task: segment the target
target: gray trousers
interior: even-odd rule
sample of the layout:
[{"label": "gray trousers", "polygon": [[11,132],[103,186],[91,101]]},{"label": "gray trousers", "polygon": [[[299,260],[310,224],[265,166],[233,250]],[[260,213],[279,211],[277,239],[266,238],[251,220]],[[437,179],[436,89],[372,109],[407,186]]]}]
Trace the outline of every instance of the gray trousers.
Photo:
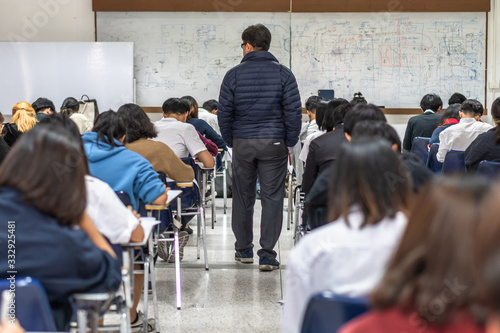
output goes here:
[{"label": "gray trousers", "polygon": [[233,176],[232,229],[236,239],[235,246],[235,251],[242,251],[249,248],[253,248],[253,217],[256,194],[256,180],[258,175],[260,180],[262,212],[261,217],[261,230],[260,243],[261,249],[257,252],[259,256],[265,255],[271,258],[276,258],[276,252],[273,250],[280,236],[283,220],[283,207],[284,191],[287,166],[288,150],[283,139],[235,139],[233,141]]}]

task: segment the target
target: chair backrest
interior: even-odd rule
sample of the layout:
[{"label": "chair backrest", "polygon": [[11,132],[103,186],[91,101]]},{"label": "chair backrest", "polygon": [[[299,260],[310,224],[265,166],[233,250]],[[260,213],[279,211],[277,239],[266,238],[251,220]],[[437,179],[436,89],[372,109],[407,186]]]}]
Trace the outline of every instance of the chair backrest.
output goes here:
[{"label": "chair backrest", "polygon": [[[15,285],[15,315],[22,327],[27,331],[40,331],[44,332],[49,331],[55,332],[56,328],[53,316],[45,290],[37,280],[30,277],[25,277],[23,278],[16,278]],[[6,280],[2,280],[0,283],[0,290],[2,291],[10,289],[10,281]]]},{"label": "chair backrest", "polygon": [[335,332],[346,322],[366,312],[369,310],[367,300],[360,298],[351,298],[335,295],[330,292],[323,292],[312,297],[309,302],[305,312],[302,327],[302,333],[327,333]]},{"label": "chair backrest", "polygon": [[434,173],[440,173],[442,169],[443,163],[439,162],[437,159],[437,153],[439,149],[439,143],[435,143],[431,145],[429,152],[427,163],[427,167]]},{"label": "chair backrest", "polygon": [[500,162],[496,162],[488,161],[485,160],[481,162],[480,163],[477,169],[477,174],[487,177],[489,179],[493,180],[497,179],[500,175]]},{"label": "chair backrest", "polygon": [[410,152],[413,153],[419,157],[424,164],[425,165],[427,164],[428,154],[429,150],[428,149],[430,138],[422,137],[415,137],[413,140],[411,150]]},{"label": "chair backrest", "polygon": [[465,160],[464,151],[456,150],[449,150],[446,155],[443,164],[442,170],[442,174],[463,173],[466,171],[465,166]]}]

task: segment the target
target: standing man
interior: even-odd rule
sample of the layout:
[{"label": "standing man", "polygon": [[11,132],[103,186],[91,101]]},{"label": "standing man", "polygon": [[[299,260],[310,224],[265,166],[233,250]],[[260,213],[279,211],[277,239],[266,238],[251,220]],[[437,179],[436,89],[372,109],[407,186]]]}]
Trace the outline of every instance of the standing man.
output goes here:
[{"label": "standing man", "polygon": [[263,271],[271,271],[279,268],[274,247],[278,240],[281,232],[283,219],[283,204],[287,167],[288,151],[287,147],[292,147],[297,143],[301,125],[301,102],[295,77],[288,68],[279,64],[276,58],[268,51],[271,41],[271,33],[263,24],[251,25],[242,32],[243,59],[240,64],[228,71],[222,83],[219,100],[218,119],[222,136],[229,147],[233,147],[233,187],[232,228],[235,235],[235,260],[245,263],[253,263],[253,215],[256,196],[256,180],[258,175],[260,180],[262,205],[260,249],[257,253],[259,257],[259,269]]}]

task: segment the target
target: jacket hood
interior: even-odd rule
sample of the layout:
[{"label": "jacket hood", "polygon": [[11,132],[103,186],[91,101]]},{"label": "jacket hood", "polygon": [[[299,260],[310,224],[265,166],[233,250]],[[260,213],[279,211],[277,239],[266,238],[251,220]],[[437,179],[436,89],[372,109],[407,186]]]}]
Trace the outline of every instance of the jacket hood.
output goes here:
[{"label": "jacket hood", "polygon": [[107,143],[100,140],[98,145],[97,142],[97,132],[87,132],[82,135],[82,138],[86,155],[89,162],[97,162],[118,154],[126,149],[118,140],[114,139],[115,143],[119,146],[112,147]]},{"label": "jacket hood", "polygon": [[269,60],[274,61],[279,63],[277,59],[270,52],[266,51],[253,51],[248,53],[243,57],[243,58],[241,62],[242,63],[246,61],[257,60]]}]

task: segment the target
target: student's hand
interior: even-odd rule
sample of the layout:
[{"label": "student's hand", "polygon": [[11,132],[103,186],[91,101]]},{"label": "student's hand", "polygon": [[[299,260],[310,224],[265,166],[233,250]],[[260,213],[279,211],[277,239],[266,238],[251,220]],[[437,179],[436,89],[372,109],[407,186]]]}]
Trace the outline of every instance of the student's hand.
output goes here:
[{"label": "student's hand", "polygon": [[134,210],[132,206],[128,205],[127,207],[133,214],[136,218],[140,219],[141,217],[139,213]]},{"label": "student's hand", "polygon": [[18,320],[16,318],[12,324],[11,321],[7,319],[4,319],[4,320],[0,326],[0,332],[5,333],[24,333],[26,332],[20,325]]}]

